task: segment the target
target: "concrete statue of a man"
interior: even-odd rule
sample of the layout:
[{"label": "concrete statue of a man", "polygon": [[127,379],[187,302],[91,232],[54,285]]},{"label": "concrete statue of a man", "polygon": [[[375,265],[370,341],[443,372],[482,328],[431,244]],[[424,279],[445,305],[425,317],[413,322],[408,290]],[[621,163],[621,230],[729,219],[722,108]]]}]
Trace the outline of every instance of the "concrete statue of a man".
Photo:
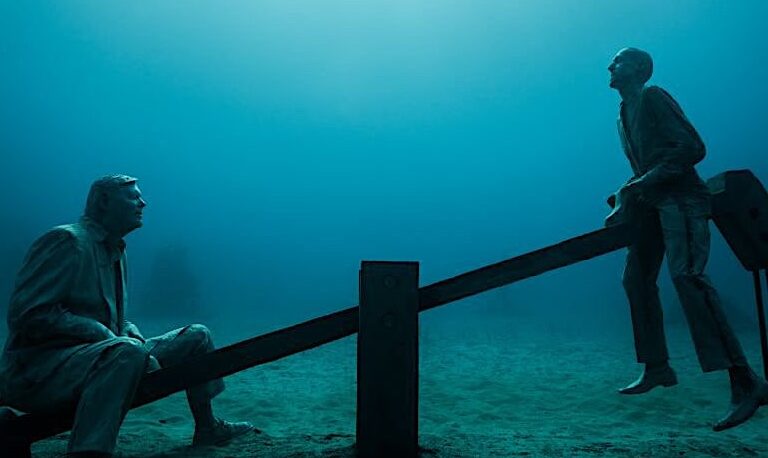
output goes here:
[{"label": "concrete statue of a man", "polygon": [[[214,347],[208,329],[201,325],[190,325],[153,338],[145,339],[134,324],[127,320],[125,309],[127,303],[125,235],[142,226],[142,214],[146,205],[135,178],[123,175],[112,175],[97,180],[92,184],[87,200],[84,216],[77,223],[55,227],[46,233],[33,244],[19,272],[8,312],[9,335],[0,361],[0,394],[3,404],[29,413],[44,413],[69,409],[75,412],[74,425],[69,439],[68,452],[71,456],[112,456],[119,429],[143,374],[159,366],[175,364],[191,356],[211,351]],[[192,445],[206,445],[222,443],[254,429],[250,423],[224,421],[214,416],[210,400],[224,389],[223,381],[215,380],[187,390],[187,397],[196,426]]]},{"label": "concrete statue of a man", "polygon": [[636,381],[619,390],[624,395],[642,394],[658,386],[677,385],[676,375],[669,363],[660,302],[656,283],[662,261],[666,254],[670,273],[687,320],[702,371],[728,370],[731,387],[731,407],[726,416],[714,424],[713,430],[719,431],[739,425],[750,418],[760,406],[768,402],[768,384],[756,375],[747,362],[737,337],[728,322],[716,290],[704,271],[709,253],[710,234],[708,224],[710,213],[709,191],[693,167],[705,157],[705,147],[699,135],[674,99],[660,87],[646,84],[653,73],[653,61],[647,52],[634,48],[625,48],[617,53],[608,67],[611,87],[619,92],[621,99],[618,127],[620,140],[634,174],[616,194],[615,208],[605,222],[610,225],[631,220],[637,235],[627,254],[623,282],[630,306],[637,360],[644,365],[644,371]]}]

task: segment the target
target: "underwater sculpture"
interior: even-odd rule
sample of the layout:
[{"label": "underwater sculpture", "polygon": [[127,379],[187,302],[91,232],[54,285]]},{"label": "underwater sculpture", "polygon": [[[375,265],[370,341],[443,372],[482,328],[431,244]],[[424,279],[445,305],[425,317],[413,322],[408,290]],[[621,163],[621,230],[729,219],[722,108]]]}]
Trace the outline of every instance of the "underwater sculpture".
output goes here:
[{"label": "underwater sculpture", "polygon": [[[251,338],[210,352],[197,354],[179,363],[147,373],[137,389],[131,408],[148,404],[180,391],[325,344],[359,332],[361,321],[358,305]],[[619,222],[609,227],[583,234],[552,245],[469,271],[419,288],[419,313],[487,291],[600,256],[628,246],[632,243],[634,232],[632,224]],[[768,226],[768,194],[757,178],[747,170],[725,172],[708,181],[713,198],[713,219],[745,267],[757,276],[760,270],[768,268],[768,249],[765,245]],[[7,408],[0,408],[0,448],[5,456],[30,457],[30,447],[33,442],[67,431],[72,427],[72,414],[61,411],[19,415]],[[768,345],[764,345],[763,363],[768,367]],[[765,341],[764,322],[761,317],[761,338]],[[759,318],[764,315],[758,303]]]},{"label": "underwater sculpture", "polygon": [[[146,204],[134,178],[123,175],[113,175],[96,180],[90,188],[84,215],[78,223],[56,227],[46,233],[33,244],[18,275],[8,314],[9,335],[0,362],[0,393],[2,404],[31,413],[54,413],[64,410],[74,410],[74,424],[67,449],[71,456],[110,456],[115,446],[119,428],[145,372],[167,365],[175,365],[193,356],[213,351],[214,347],[208,329],[201,325],[190,325],[154,338],[144,339],[137,327],[123,316],[127,299],[124,236],[142,226],[142,213]],[[224,389],[222,379],[216,379],[187,389],[187,398],[196,424],[193,445],[218,444],[255,429],[250,423],[225,421],[214,417],[210,400]]]},{"label": "underwater sculpture", "polygon": [[658,386],[668,387],[678,384],[675,373],[669,364],[660,303],[656,282],[665,253],[674,285],[685,313],[702,371],[728,370],[731,389],[730,411],[712,427],[716,432],[736,426],[749,419],[761,405],[768,403],[768,384],[756,375],[749,365],[738,340],[726,318],[717,293],[704,271],[709,253],[710,234],[707,222],[711,213],[709,190],[693,167],[705,157],[705,147],[698,134],[674,99],[664,89],[646,84],[653,71],[652,57],[646,52],[635,48],[626,48],[618,52],[609,66],[610,86],[619,92],[621,99],[618,128],[622,146],[634,174],[608,202],[615,207],[605,221],[608,226],[630,221],[636,230],[636,237],[628,250],[623,282],[630,306],[637,360],[644,365],[644,370],[636,381],[618,391],[624,395],[643,394]]}]

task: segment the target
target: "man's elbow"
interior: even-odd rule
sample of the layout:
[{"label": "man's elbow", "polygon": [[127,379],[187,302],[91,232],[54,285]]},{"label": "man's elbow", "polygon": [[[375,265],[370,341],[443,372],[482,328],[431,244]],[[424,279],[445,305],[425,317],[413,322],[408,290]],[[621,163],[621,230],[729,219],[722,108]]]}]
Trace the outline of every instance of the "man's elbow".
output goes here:
[{"label": "man's elbow", "polygon": [[668,144],[670,156],[669,157],[671,163],[677,164],[683,166],[690,166],[695,165],[702,161],[706,154],[706,149],[704,144],[700,142],[672,142]]},{"label": "man's elbow", "polygon": [[706,146],[702,143],[697,143],[692,149],[692,162],[694,165],[699,163],[705,158],[706,154]]}]

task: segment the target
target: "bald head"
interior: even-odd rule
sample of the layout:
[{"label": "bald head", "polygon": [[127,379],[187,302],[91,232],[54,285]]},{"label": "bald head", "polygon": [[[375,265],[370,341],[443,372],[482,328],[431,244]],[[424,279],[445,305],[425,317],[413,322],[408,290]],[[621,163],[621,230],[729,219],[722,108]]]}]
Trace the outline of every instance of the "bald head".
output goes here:
[{"label": "bald head", "polygon": [[620,50],[615,56],[608,68],[611,74],[611,87],[618,89],[630,87],[642,87],[651,77],[653,73],[653,61],[651,55],[647,52],[637,48],[629,47]]},{"label": "bald head", "polygon": [[650,79],[653,73],[653,61],[651,55],[647,52],[637,48],[629,47],[621,50],[618,54],[623,54],[627,59],[634,63],[637,71],[637,76],[640,82],[645,83]]}]

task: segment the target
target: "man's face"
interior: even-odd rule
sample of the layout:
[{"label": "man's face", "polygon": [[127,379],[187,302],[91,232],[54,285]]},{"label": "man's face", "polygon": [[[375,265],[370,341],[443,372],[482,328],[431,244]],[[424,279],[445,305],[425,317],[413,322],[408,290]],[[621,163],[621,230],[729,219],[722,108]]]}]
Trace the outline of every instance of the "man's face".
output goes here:
[{"label": "man's face", "polygon": [[112,195],[107,198],[105,203],[104,216],[105,220],[109,221],[109,226],[122,236],[142,226],[142,214],[146,203],[142,197],[141,192],[136,183],[129,184],[131,185],[122,186]]},{"label": "man's face", "polygon": [[620,89],[632,84],[637,80],[638,66],[636,59],[633,59],[632,55],[623,50],[616,54],[608,68],[610,75],[610,80],[609,87],[616,89]]}]

